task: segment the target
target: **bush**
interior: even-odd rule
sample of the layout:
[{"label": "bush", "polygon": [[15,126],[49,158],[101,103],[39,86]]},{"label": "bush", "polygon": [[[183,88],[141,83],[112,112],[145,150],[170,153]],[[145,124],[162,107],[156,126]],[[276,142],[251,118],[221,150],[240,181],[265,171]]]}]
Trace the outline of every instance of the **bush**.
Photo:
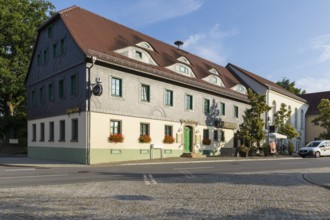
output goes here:
[{"label": "bush", "polygon": [[210,145],[211,144],[211,140],[208,138],[203,138],[202,142],[204,146],[205,145]]},{"label": "bush", "polygon": [[292,154],[294,151],[294,144],[290,142],[288,147],[288,151],[289,155],[293,155]]},{"label": "bush", "polygon": [[139,142],[142,143],[150,143],[151,141],[151,137],[148,135],[141,135],[139,138]]},{"label": "bush", "polygon": [[171,144],[174,143],[175,139],[171,136],[169,135],[165,135],[164,140],[163,138],[163,143]]},{"label": "bush", "polygon": [[267,142],[263,144],[263,148],[264,154],[265,156],[270,155],[270,147],[268,143]]},{"label": "bush", "polygon": [[122,134],[111,134],[108,139],[109,142],[114,143],[119,143],[123,142],[124,138]]}]

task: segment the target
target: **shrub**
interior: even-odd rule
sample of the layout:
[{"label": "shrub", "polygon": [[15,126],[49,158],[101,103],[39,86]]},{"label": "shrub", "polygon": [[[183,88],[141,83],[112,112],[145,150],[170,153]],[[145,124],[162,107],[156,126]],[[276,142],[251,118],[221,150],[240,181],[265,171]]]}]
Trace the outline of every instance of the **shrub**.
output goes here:
[{"label": "shrub", "polygon": [[204,146],[205,145],[210,145],[211,144],[211,140],[208,138],[203,138],[202,142]]},{"label": "shrub", "polygon": [[164,140],[163,138],[163,143],[171,144],[174,143],[175,139],[170,135],[165,135]]},{"label": "shrub", "polygon": [[111,134],[108,139],[109,142],[114,143],[119,143],[123,142],[124,138],[123,135],[118,133],[119,134]]},{"label": "shrub", "polygon": [[151,141],[151,137],[148,135],[141,135],[139,138],[139,142],[142,143],[150,143]]},{"label": "shrub", "polygon": [[293,155],[292,154],[294,151],[294,144],[290,142],[288,147],[288,151],[289,155]]}]

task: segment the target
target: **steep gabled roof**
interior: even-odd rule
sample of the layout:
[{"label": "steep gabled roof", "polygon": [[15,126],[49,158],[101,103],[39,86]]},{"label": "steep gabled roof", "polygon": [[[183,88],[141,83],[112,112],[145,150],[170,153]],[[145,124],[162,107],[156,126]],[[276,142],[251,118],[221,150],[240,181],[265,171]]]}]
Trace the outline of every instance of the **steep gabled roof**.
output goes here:
[{"label": "steep gabled roof", "polygon": [[[242,68],[237,66],[230,63],[227,65],[227,69],[231,67],[236,69],[250,78],[254,80],[268,89],[277,92],[295,99],[304,102],[306,102],[306,100],[288,91],[282,87],[277,84],[259,76]],[[245,84],[244,82],[241,83]]]},{"label": "steep gabled roof", "polygon": [[299,95],[303,98],[306,99],[308,104],[310,105],[308,110],[307,113],[308,114],[319,114],[318,105],[320,103],[321,99],[329,99],[330,101],[330,91],[325,91],[323,92],[311,93]]},{"label": "steep gabled roof", "polygon": [[[227,69],[219,65],[182,50],[139,32],[124,26],[100,16],[76,6],[58,12],[47,22],[39,29],[46,28],[47,25],[59,18],[62,19],[69,32],[81,50],[87,55],[101,55],[115,57],[131,62],[146,66],[174,75],[179,75],[164,67],[179,63],[178,58],[183,57],[187,58],[191,64],[189,66],[196,76],[195,81],[206,87],[216,90],[226,91],[225,93],[235,94],[241,98],[243,96],[230,88],[240,83]],[[113,51],[135,45],[141,42],[146,42],[152,46],[155,51],[147,51],[159,66],[154,66],[131,59]],[[226,88],[219,88],[202,80],[205,77],[212,74],[208,71],[212,68],[216,69]],[[175,76],[189,83],[193,80],[188,77]]]}]

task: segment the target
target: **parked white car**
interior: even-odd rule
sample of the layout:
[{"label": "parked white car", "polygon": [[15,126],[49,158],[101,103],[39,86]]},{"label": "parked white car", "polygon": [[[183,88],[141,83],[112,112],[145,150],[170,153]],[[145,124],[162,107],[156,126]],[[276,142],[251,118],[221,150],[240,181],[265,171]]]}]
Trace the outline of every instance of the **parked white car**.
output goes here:
[{"label": "parked white car", "polygon": [[309,143],[304,147],[299,150],[299,154],[301,157],[312,156],[318,157],[323,156],[330,156],[330,140],[320,140],[316,141],[313,141]]}]

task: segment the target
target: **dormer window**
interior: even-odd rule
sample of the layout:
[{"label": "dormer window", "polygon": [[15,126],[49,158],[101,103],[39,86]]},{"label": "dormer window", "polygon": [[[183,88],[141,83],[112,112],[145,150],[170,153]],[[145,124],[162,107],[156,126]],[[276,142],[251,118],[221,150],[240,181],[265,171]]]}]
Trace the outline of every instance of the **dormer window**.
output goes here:
[{"label": "dormer window", "polygon": [[146,42],[141,42],[137,44],[136,45],[144,48],[149,50],[154,51],[150,44]]},{"label": "dormer window", "polygon": [[247,92],[246,88],[242,85],[237,85],[236,87],[236,91],[243,94],[247,94]]},{"label": "dormer window", "polygon": [[186,67],[182,65],[179,65],[178,68],[179,72],[180,72],[186,75],[189,75],[189,69]]},{"label": "dormer window", "polygon": [[179,61],[190,65],[190,63],[187,58],[182,56],[181,58],[180,56],[177,60]]},{"label": "dormer window", "polygon": [[142,56],[143,56],[142,52],[138,51],[135,51],[135,58],[140,59],[142,60]]},{"label": "dormer window", "polygon": [[218,71],[214,68],[213,68],[208,71],[211,73],[217,75],[219,75]]},{"label": "dormer window", "polygon": [[211,76],[209,80],[209,82],[213,84],[217,84],[218,82],[218,78],[214,76]]}]

